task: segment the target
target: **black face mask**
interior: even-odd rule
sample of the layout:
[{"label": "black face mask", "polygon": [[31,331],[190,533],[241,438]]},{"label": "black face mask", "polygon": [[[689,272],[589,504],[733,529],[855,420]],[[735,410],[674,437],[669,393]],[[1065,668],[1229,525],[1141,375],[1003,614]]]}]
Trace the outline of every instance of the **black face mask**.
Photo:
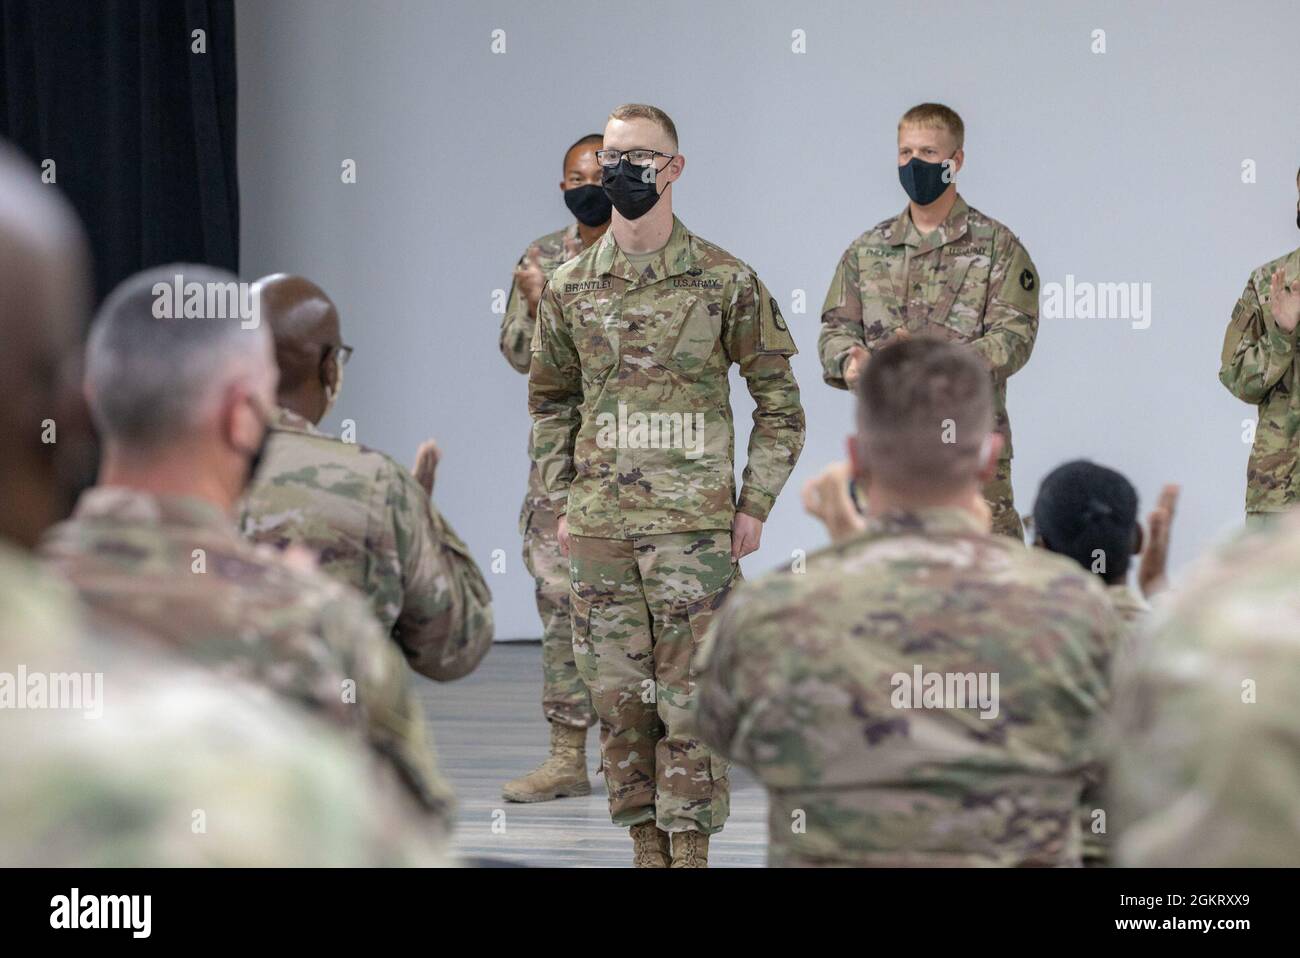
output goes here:
[{"label": "black face mask", "polygon": [[581,185],[564,190],[564,201],[569,210],[580,223],[590,228],[609,222],[611,216],[612,203],[602,187],[592,184]]},{"label": "black face mask", "polygon": [[[613,205],[625,219],[634,220],[644,215],[655,205],[660,195],[657,189],[657,170],[653,165],[646,167],[632,166],[624,157],[616,167],[604,169],[602,174],[603,188]],[[649,182],[644,178],[648,176]]]},{"label": "black face mask", "polygon": [[939,199],[950,183],[944,181],[945,162],[932,163],[913,157],[908,163],[898,168],[900,181],[909,198],[918,205],[927,206]]}]

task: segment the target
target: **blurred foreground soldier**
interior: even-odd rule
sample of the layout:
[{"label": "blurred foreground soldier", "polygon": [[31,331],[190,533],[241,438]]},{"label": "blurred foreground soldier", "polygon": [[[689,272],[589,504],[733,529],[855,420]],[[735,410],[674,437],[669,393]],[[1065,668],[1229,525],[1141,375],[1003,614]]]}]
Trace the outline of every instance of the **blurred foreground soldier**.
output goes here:
[{"label": "blurred foreground soldier", "polygon": [[87,348],[86,393],[104,448],[98,485],[82,494],[71,519],[51,529],[40,547],[45,558],[74,584],[100,623],[141,633],[216,670],[260,681],[342,726],[361,731],[438,823],[446,825],[451,796],[434,768],[420,709],[408,688],[406,667],[357,595],[309,566],[295,569],[272,551],[241,540],[232,521],[234,506],[258,464],[277,385],[271,341],[232,274],[202,266],[175,264],[141,273],[123,282],[107,299],[94,322]]},{"label": "blurred foreground soldier", "polygon": [[1169,603],[1155,610],[1135,656],[1117,663],[1115,686],[1116,757],[1110,770],[1117,865],[1149,867],[1293,867],[1300,863],[1300,750],[1297,746],[1297,705],[1300,700],[1300,616],[1297,612],[1296,570],[1300,567],[1300,517],[1292,513],[1223,547],[1193,570]]},{"label": "blurred foreground soldier", "polygon": [[493,641],[493,619],[488,586],[467,548],[430,501],[438,452],[432,440],[421,447],[414,475],[383,453],[327,435],[315,427],[337,401],[349,348],[342,343],[336,307],[321,289],[304,278],[277,274],[256,283],[261,319],[272,331],[279,374],[278,405],[272,414],[262,462],[242,501],[242,532],[251,540],[281,548],[300,545],[316,556],[323,572],[365,595],[385,633],[392,635],[414,670],[439,682],[467,676],[481,661]]},{"label": "blurred foreground soldier", "polygon": [[[1147,600],[1164,588],[1170,528],[1179,490],[1177,485],[1167,485],[1149,519],[1149,535],[1145,537],[1138,516],[1138,492],[1120,472],[1080,459],[1055,468],[1041,483],[1033,509],[1034,545],[1070,558],[1101,579],[1127,634],[1113,655],[1113,662],[1133,653],[1138,627],[1151,610]],[[1084,838],[1083,863],[1091,868],[1110,864],[1110,845],[1104,810],[1100,806],[1104,773],[1099,764],[1094,770],[1083,796],[1081,824]],[[1127,583],[1131,556],[1141,555],[1137,591]]]},{"label": "blurred foreground soldier", "polygon": [[805,574],[782,572],[738,588],[716,619],[705,649],[699,701],[700,734],[726,756],[751,769],[770,792],[769,857],[771,865],[1079,865],[1081,853],[1078,812],[1095,724],[1107,695],[1107,666],[1119,627],[1101,586],[1072,562],[991,533],[980,487],[997,469],[1001,437],[994,429],[996,405],[985,367],[968,350],[924,337],[883,347],[859,380],[859,432],[849,443],[850,458],[866,493],[869,522],[863,534],[808,557]]},{"label": "blurred foreground soldier", "polygon": [[373,760],[347,735],[240,679],[207,672],[168,652],[144,651],[126,637],[107,633],[103,621],[82,622],[71,590],[0,548],[0,796],[0,867],[388,866],[449,864],[443,834],[418,814],[404,790],[374,776]]},{"label": "blurred foreground soldier", "polygon": [[850,389],[875,352],[890,340],[925,332],[971,346],[992,373],[997,429],[1004,439],[996,473],[988,479],[983,492],[993,513],[993,531],[1023,539],[1021,520],[1014,507],[1011,480],[1011,431],[1006,409],[1006,383],[1030,358],[1038,327],[1038,273],[1023,246],[1008,228],[968,205],[957,192],[955,176],[964,164],[964,124],[959,116],[947,106],[929,103],[914,107],[903,116],[898,127],[898,174],[910,203],[902,213],[875,226],[855,240],[841,258],[823,306],[819,351],[826,382],[838,388]]},{"label": "blurred foreground soldier", "polygon": [[[1291,507],[1300,499],[1300,444],[1297,440],[1297,420],[1300,416],[1300,384],[1296,375],[1296,328],[1300,321],[1300,248],[1255,269],[1233,311],[1222,348],[1220,380],[1236,398],[1258,406],[1258,419],[1247,470],[1246,501],[1247,519],[1257,522]],[[1300,207],[1298,203],[1296,224],[1300,228]]]},{"label": "blurred foreground soldier", "polygon": [[[166,654],[135,655],[126,642],[90,633],[72,589],[36,564],[29,551],[43,530],[70,508],[69,478],[78,472],[66,460],[90,437],[77,398],[77,377],[59,372],[74,355],[86,303],[87,269],[80,229],[53,187],[40,183],[38,172],[0,146],[0,377],[6,385],[6,401],[0,405],[0,491],[7,506],[0,514],[0,853],[0,866],[366,865],[436,864],[445,860],[427,829],[415,828],[406,801],[372,787],[363,754],[331,728],[314,723],[249,686],[205,674]],[[57,440],[40,441],[53,424]]]},{"label": "blurred foreground soldier", "polygon": [[[575,656],[602,724],[602,757],[613,822],[630,828],[638,867],[704,867],[709,836],[722,828],[729,811],[728,764],[699,741],[695,719],[696,647],[711,616],[722,603],[739,572],[739,559],[758,548],[763,524],[797,460],[804,441],[804,416],[789,359],[796,347],[774,300],[749,266],[688,231],[672,212],[673,185],[685,168],[673,122],[656,107],[632,104],[615,109],[606,128],[600,159],[605,189],[615,207],[611,228],[594,246],[556,270],[541,299],[530,374],[533,453],[559,519],[557,538],[570,557]],[[756,404],[742,485],[737,497],[728,371],[736,363]]]},{"label": "blurred foreground soldier", "polygon": [[[535,599],[542,623],[543,713],[550,726],[550,755],[539,768],[504,785],[503,797],[510,801],[535,802],[590,793],[585,747],[587,730],[596,720],[589,691],[578,672],[573,653],[568,559],[561,553],[556,535],[558,515],[544,488],[536,462],[530,458],[528,486],[519,521],[525,565],[535,580]],[[565,154],[562,191],[576,222],[533,242],[518,264],[501,332],[500,349],[512,367],[526,376],[529,372],[532,338],[541,292],[556,268],[596,242],[608,227],[613,207],[601,184],[601,170],[594,152],[604,144],[601,134],[591,134],[578,140]]]}]

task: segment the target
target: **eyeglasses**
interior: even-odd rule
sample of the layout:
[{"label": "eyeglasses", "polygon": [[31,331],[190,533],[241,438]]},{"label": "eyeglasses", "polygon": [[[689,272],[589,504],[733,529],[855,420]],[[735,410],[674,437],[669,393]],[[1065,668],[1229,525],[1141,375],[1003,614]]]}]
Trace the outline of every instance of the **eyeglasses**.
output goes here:
[{"label": "eyeglasses", "polygon": [[345,344],[334,344],[324,346],[323,358],[327,357],[332,349],[337,354],[337,361],[340,366],[346,366],[353,352],[353,347]]},{"label": "eyeglasses", "polygon": [[669,154],[650,149],[636,149],[625,151],[614,149],[602,149],[594,152],[599,164],[605,168],[617,167],[622,159],[626,158],[631,166],[646,167],[652,164],[655,157],[664,157],[671,160],[676,154]]}]

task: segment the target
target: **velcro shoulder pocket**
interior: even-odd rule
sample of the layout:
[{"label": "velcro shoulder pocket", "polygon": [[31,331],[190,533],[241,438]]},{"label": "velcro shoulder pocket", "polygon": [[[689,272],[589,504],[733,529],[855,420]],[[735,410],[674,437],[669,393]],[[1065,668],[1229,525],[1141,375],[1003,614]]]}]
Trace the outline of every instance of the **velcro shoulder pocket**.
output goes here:
[{"label": "velcro shoulder pocket", "polygon": [[760,281],[756,290],[758,317],[759,341],[759,351],[766,354],[793,355],[797,353],[797,347],[775,299]]},{"label": "velcro shoulder pocket", "polygon": [[1039,304],[1039,277],[1036,269],[1028,254],[1019,242],[1015,242],[1003,281],[995,299],[1022,313],[1037,317]]}]

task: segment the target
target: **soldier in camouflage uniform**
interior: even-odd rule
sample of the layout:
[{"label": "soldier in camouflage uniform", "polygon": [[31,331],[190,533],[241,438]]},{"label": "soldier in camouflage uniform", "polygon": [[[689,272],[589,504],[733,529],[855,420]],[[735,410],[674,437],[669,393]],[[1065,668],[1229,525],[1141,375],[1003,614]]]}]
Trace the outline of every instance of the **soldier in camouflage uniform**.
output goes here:
[{"label": "soldier in camouflage uniform", "polygon": [[[1296,439],[1300,426],[1300,385],[1296,371],[1296,328],[1300,320],[1300,248],[1255,269],[1233,311],[1221,352],[1220,380],[1235,397],[1258,407],[1258,419],[1247,470],[1246,505],[1247,518],[1256,521],[1288,509],[1300,499],[1300,450]],[[1300,227],[1300,205],[1296,223]]]},{"label": "soldier in camouflage uniform", "polygon": [[[1131,483],[1121,473],[1080,459],[1055,468],[1041,483],[1033,508],[1034,545],[1070,558],[1103,582],[1112,606],[1124,627],[1123,643],[1112,654],[1115,661],[1134,652],[1140,625],[1151,610],[1147,600],[1165,588],[1170,529],[1180,487],[1166,484],[1148,520],[1149,533],[1145,537],[1138,519],[1138,495]],[[1110,863],[1110,838],[1102,801],[1104,769],[1099,765],[1093,770],[1083,796],[1082,824],[1084,841],[1083,865],[1096,868]],[[1137,576],[1139,590],[1135,590],[1127,580],[1132,555],[1141,555]]]},{"label": "soldier in camouflage uniform", "polygon": [[1296,746],[1296,704],[1300,699],[1300,618],[1297,614],[1296,568],[1300,567],[1300,516],[1291,513],[1240,535],[1193,568],[1170,603],[1155,608],[1135,655],[1118,660],[1115,678],[1116,751],[1110,769],[1116,863],[1145,867],[1294,867],[1300,863],[1300,756]]},{"label": "soldier in camouflage uniform", "polygon": [[486,654],[494,637],[489,588],[467,548],[430,501],[437,461],[436,445],[427,442],[421,450],[415,476],[383,453],[324,434],[315,427],[337,398],[348,348],[341,342],[337,310],[323,291],[301,277],[274,275],[257,282],[262,321],[272,330],[280,376],[277,399],[260,468],[242,501],[241,531],[252,541],[282,548],[299,545],[317,557],[322,572],[364,594],[385,633],[392,636],[415,671],[440,682],[470,674]]},{"label": "soldier in camouflage uniform", "polygon": [[[386,866],[449,864],[444,830],[432,829],[402,788],[375,773],[374,759],[349,736],[233,676],[206,672],[165,650],[149,649],[133,635],[105,634],[104,623],[85,624],[70,589],[10,547],[0,543],[0,740],[0,867]],[[83,708],[20,709],[5,701],[4,684],[7,676],[87,676],[102,675],[102,717],[86,718]]]},{"label": "soldier in camouflage uniform", "polygon": [[[596,720],[589,692],[577,669],[573,652],[568,561],[561,553],[556,536],[558,516],[543,487],[539,470],[530,457],[528,487],[519,518],[525,564],[535,581],[535,598],[542,625],[542,710],[551,730],[550,756],[539,768],[504,785],[503,797],[510,801],[535,802],[590,793],[585,747],[587,730]],[[607,229],[612,207],[600,184],[601,171],[594,152],[603,144],[601,134],[591,134],[576,141],[565,154],[562,187],[566,204],[575,217],[573,224],[535,240],[519,261],[501,329],[499,348],[511,367],[526,376],[529,371],[532,339],[540,293],[556,268],[596,242]]]},{"label": "soldier in camouflage uniform", "polygon": [[923,104],[905,113],[899,125],[899,174],[911,202],[901,214],[877,225],[854,241],[840,259],[823,307],[819,351],[826,383],[847,390],[875,351],[888,341],[926,331],[954,342],[970,344],[991,370],[995,388],[998,431],[1004,436],[1003,457],[983,493],[993,511],[993,531],[1023,538],[1021,520],[1014,506],[1010,471],[1012,454],[1011,431],[1006,409],[1006,381],[1030,359],[1038,327],[1038,274],[1024,247],[1008,228],[971,207],[958,195],[954,176],[964,163],[964,126],[955,112],[939,104]]},{"label": "soldier in camouflage uniform", "polygon": [[266,441],[265,410],[272,407],[277,376],[266,327],[241,328],[241,319],[214,316],[158,318],[156,289],[170,286],[175,275],[201,289],[234,284],[236,278],[219,270],[177,264],[138,274],[117,287],[96,318],[87,352],[87,393],[105,449],[99,484],[82,495],[71,519],[52,528],[42,542],[42,555],[74,584],[100,624],[141,633],[217,670],[262,682],[339,725],[359,732],[425,807],[435,827],[447,827],[451,795],[436,770],[424,728],[424,717],[408,686],[406,668],[395,646],[382,634],[361,597],[311,567],[295,568],[271,550],[240,539],[231,516]]},{"label": "soldier in camouflage uniform", "polygon": [[[602,756],[613,821],[632,830],[635,865],[697,867],[707,862],[708,836],[721,829],[728,812],[727,765],[699,741],[695,725],[696,646],[712,613],[722,602],[738,573],[740,558],[757,548],[762,527],[804,444],[804,416],[789,358],[797,350],[775,301],[748,265],[689,232],[672,214],[672,185],[684,166],[672,121],[653,106],[629,105],[615,110],[604,133],[603,182],[615,208],[611,229],[594,247],[556,269],[540,303],[530,376],[533,450],[547,493],[562,516],[557,534],[570,559],[575,654],[602,725]],[[737,363],[756,405],[741,491],[737,497],[727,371]]]},{"label": "soldier in camouflage uniform", "polygon": [[[783,571],[737,589],[716,619],[706,642],[699,696],[699,732],[721,753],[752,770],[769,792],[769,860],[771,865],[1078,865],[1082,854],[1078,812],[1095,727],[1107,697],[1107,668],[1119,627],[1101,585],[1070,561],[992,534],[980,487],[996,468],[1000,436],[994,432],[995,402],[985,367],[964,349],[925,338],[882,347],[860,377],[859,434],[850,445],[855,474],[867,484],[868,522],[864,532],[809,557],[804,573]],[[956,430],[949,443],[943,436],[949,420]],[[936,680],[948,694],[934,695]]]},{"label": "soldier in camouflage uniform", "polygon": [[[134,655],[126,637],[92,635],[71,588],[38,566],[29,553],[42,531],[68,508],[71,479],[83,471],[74,459],[90,438],[84,415],[78,415],[76,377],[50,374],[73,355],[86,304],[88,273],[80,227],[53,187],[41,183],[38,171],[0,147],[0,377],[7,385],[6,403],[0,404],[0,483],[6,508],[0,512],[0,743],[0,866],[360,865],[437,864],[446,861],[439,837],[413,816],[406,797],[375,788],[366,754],[344,736],[253,688],[205,674],[158,650]],[[55,687],[80,692],[80,703],[58,696],[33,709],[37,677]],[[57,415],[58,442],[38,442],[52,412]]]}]

